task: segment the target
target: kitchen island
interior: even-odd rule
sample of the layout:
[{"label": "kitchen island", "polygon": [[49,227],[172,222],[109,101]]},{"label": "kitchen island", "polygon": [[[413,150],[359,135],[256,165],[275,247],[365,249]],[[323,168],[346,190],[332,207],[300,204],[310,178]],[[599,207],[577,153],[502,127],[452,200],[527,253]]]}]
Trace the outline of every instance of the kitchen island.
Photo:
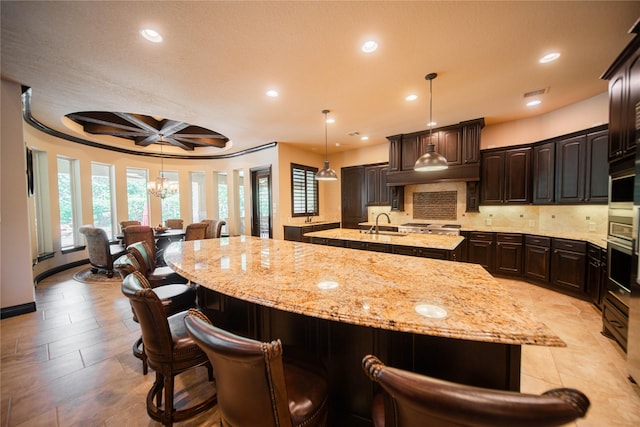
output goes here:
[{"label": "kitchen island", "polygon": [[241,236],[228,238],[173,243],[165,252],[166,263],[177,272],[220,296],[228,327],[259,340],[282,339],[284,343],[302,346],[318,355],[325,363],[329,372],[333,411],[339,421],[334,425],[367,425],[373,386],[361,371],[360,360],[367,354],[375,354],[387,364],[458,382],[500,389],[520,390],[520,345],[564,346],[562,340],[517,303],[495,279],[478,265],[363,251],[286,241]]}]

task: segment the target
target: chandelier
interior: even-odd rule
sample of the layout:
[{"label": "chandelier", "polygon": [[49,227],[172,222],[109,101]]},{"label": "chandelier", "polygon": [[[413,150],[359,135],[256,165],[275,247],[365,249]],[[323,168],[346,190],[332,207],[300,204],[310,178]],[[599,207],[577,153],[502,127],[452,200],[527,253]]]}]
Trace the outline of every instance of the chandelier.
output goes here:
[{"label": "chandelier", "polygon": [[161,165],[160,174],[156,178],[154,182],[149,182],[147,186],[148,193],[152,195],[163,199],[169,196],[177,194],[178,190],[178,186],[177,183],[169,182],[164,175],[163,164],[163,146],[164,142],[163,135],[160,135],[160,138],[157,143],[160,145],[161,153],[160,151]]}]

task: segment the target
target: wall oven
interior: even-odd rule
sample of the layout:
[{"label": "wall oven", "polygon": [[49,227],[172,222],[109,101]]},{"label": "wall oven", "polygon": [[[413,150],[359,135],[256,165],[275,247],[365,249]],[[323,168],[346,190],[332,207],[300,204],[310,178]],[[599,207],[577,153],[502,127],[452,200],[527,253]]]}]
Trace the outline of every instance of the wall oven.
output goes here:
[{"label": "wall oven", "polygon": [[634,242],[633,227],[633,219],[631,215],[609,215],[609,227],[607,239],[608,262],[607,271],[608,278],[607,283],[608,292],[622,302],[625,306],[629,306],[629,301],[631,285],[636,279],[633,243]]}]

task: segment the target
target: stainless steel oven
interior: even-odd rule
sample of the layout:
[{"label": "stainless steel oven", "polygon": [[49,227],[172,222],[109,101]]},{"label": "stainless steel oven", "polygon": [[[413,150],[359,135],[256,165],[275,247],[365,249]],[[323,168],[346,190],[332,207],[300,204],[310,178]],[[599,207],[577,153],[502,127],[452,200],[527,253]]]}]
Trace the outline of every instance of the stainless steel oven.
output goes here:
[{"label": "stainless steel oven", "polygon": [[629,215],[615,216],[609,215],[609,230],[607,238],[608,263],[607,266],[607,284],[608,292],[614,296],[627,306],[629,303],[629,296],[632,282],[636,280],[634,261],[634,251],[633,244],[634,240],[633,223],[633,217]]}]

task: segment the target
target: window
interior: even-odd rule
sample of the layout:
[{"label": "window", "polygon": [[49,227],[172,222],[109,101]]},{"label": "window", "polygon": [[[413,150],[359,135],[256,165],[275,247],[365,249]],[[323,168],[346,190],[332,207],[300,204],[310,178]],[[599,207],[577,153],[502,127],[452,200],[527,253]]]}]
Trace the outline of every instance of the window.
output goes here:
[{"label": "window", "polygon": [[79,182],[79,169],[77,160],[61,157],[57,157],[60,225],[61,249],[76,247],[82,245],[78,229],[82,221],[81,214],[81,204]]},{"label": "window", "polygon": [[318,183],[315,179],[315,175],[319,169],[316,168],[291,163],[291,170],[292,207],[292,217],[301,216],[318,215],[319,210],[318,195]]},{"label": "window", "polygon": [[52,232],[50,206],[48,171],[48,157],[47,152],[35,150],[33,149],[34,185],[35,234],[36,238],[37,256],[40,257],[53,252]]},{"label": "window", "polygon": [[234,171],[237,175],[238,200],[239,214],[240,235],[245,235],[245,205],[244,178],[244,171],[241,169]]},{"label": "window", "polygon": [[218,200],[218,219],[224,220],[226,223],[223,227],[221,232],[224,234],[228,234],[229,218],[229,207],[228,203],[229,199],[228,195],[227,174],[225,171],[216,173],[217,178]]},{"label": "window", "polygon": [[166,197],[161,201],[162,211],[162,223],[164,224],[167,219],[177,218],[181,218],[180,210],[180,206],[179,185],[178,186],[179,179],[178,172],[174,171],[164,171],[163,173],[168,182],[172,184],[175,184],[178,189],[178,191]]},{"label": "window", "polygon": [[205,172],[190,172],[191,190],[191,222],[199,222],[206,218],[207,213],[206,210],[205,181]]},{"label": "window", "polygon": [[113,232],[118,228],[114,225],[115,219],[115,214],[114,175],[112,165],[96,163],[92,162],[91,166],[92,170],[92,191],[93,213],[93,221],[94,227],[104,229],[106,233],[110,238],[114,238],[116,233]]},{"label": "window", "polygon": [[145,169],[131,168],[126,168],[127,184],[127,195],[128,211],[127,215],[128,220],[138,220],[144,225],[149,225],[149,197],[147,189],[148,175],[148,171]]}]

